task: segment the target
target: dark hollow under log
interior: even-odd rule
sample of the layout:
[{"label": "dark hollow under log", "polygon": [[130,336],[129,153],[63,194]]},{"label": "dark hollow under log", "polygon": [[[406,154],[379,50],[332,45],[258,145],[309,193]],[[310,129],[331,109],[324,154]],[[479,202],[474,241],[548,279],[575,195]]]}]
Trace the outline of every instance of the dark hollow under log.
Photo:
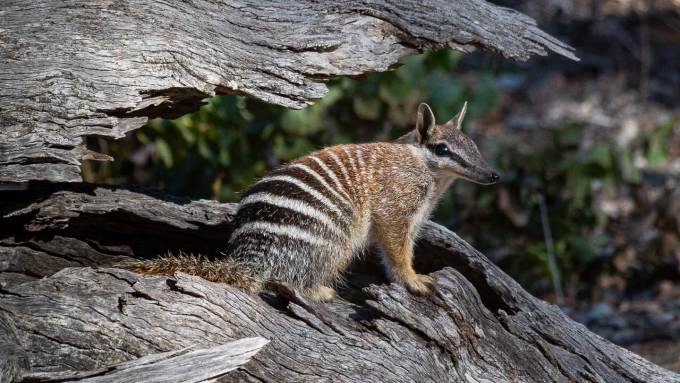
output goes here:
[{"label": "dark hollow under log", "polygon": [[190,347],[208,348],[241,338],[258,336],[271,341],[251,361],[224,377],[225,381],[455,382],[551,382],[680,382],[679,376],[601,338],[567,317],[559,308],[531,296],[490,261],[455,234],[432,222],[425,225],[416,251],[417,269],[437,276],[437,292],[429,298],[413,297],[401,286],[387,282],[373,254],[356,263],[338,299],[326,304],[310,302],[285,286],[253,296],[228,285],[212,283],[190,275],[145,276],[106,266],[125,257],[150,257],[167,250],[215,254],[224,246],[235,205],[181,199],[136,189],[83,185],[45,185],[29,190],[0,192],[0,200],[11,202],[0,206],[0,331],[14,336],[0,338],[0,360],[12,346],[14,380],[64,371],[95,370],[148,355]]}]

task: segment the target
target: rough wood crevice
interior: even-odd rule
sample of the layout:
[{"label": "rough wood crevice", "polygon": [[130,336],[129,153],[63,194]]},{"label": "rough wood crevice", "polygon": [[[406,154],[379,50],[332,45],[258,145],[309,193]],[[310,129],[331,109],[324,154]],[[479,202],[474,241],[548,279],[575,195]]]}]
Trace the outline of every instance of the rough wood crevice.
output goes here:
[{"label": "rough wood crevice", "polygon": [[[680,377],[606,341],[570,319],[558,308],[531,296],[480,253],[449,230],[431,222],[425,226],[416,252],[420,272],[435,272],[438,293],[429,298],[413,297],[402,286],[386,283],[380,267],[370,254],[355,266],[338,300],[325,304],[310,302],[297,292],[280,285],[276,291],[252,296],[228,285],[216,284],[183,273],[172,277],[139,275],[114,268],[96,268],[127,256],[148,257],[169,249],[199,252],[212,248],[214,254],[224,243],[235,205],[204,201],[189,201],[134,189],[81,185],[45,185],[26,191],[0,192],[1,200],[14,202],[1,207],[0,264],[0,332],[12,327],[19,345],[13,343],[30,362],[30,374],[50,374],[60,370],[94,370],[143,356],[190,347],[210,348],[239,338],[259,336],[272,341],[247,364],[229,374],[227,381],[371,381],[392,382],[415,381],[505,381],[680,382]],[[196,235],[201,241],[182,242]],[[0,357],[6,344],[0,344]]]},{"label": "rough wood crevice", "polygon": [[0,82],[3,90],[0,94],[0,182],[20,182],[37,180],[81,182],[80,164],[82,160],[112,160],[85,148],[84,136],[120,138],[155,117],[176,117],[197,109],[205,98],[221,93],[241,94],[270,103],[300,109],[328,93],[324,80],[339,76],[353,76],[392,68],[400,57],[428,50],[451,48],[468,51],[476,47],[489,48],[510,58],[523,60],[552,51],[575,60],[573,49],[539,29],[531,18],[513,10],[492,5],[483,0],[327,1],[292,2],[279,0],[218,2],[203,0],[172,2],[153,0],[102,1],[96,0],[47,0],[38,4],[30,0],[8,0],[0,3]]}]

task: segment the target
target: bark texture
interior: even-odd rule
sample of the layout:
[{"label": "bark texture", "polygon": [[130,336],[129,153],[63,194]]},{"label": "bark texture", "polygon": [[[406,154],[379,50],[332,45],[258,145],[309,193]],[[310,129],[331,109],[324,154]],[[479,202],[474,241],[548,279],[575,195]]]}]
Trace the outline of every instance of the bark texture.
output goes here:
[{"label": "bark texture", "polygon": [[476,47],[489,48],[510,58],[523,60],[552,51],[575,60],[570,47],[540,30],[532,19],[516,11],[492,5],[483,0],[321,1],[242,0],[225,2],[202,0],[184,1],[136,0],[114,1],[88,0],[5,0],[0,6],[0,182],[20,182],[34,180],[76,182],[81,180],[80,165],[82,160],[112,160],[108,156],[86,149],[83,139],[88,136],[119,138],[155,117],[176,117],[199,108],[204,98],[222,93],[238,93],[281,106],[301,108],[327,93],[324,81],[336,76],[353,76],[390,69],[400,57],[421,51],[446,48],[468,51]]},{"label": "bark texture", "polygon": [[106,383],[110,382],[129,383],[138,383],[181,382],[192,383],[203,382],[218,378],[248,362],[252,356],[269,342],[262,338],[255,337],[234,341],[207,349],[192,350],[188,348],[176,351],[152,354],[113,366],[89,371],[73,371],[41,372],[29,373],[23,376],[24,381],[39,382],[55,382]]},{"label": "bark texture", "polygon": [[[325,304],[314,303],[284,286],[254,296],[227,285],[211,283],[190,275],[145,276],[105,266],[129,256],[148,257],[169,249],[217,254],[228,236],[235,205],[204,201],[190,201],[132,189],[73,184],[47,185],[29,190],[0,192],[0,199],[13,202],[0,207],[2,232],[0,244],[0,333],[14,335],[0,338],[0,358],[8,347],[13,347],[9,377],[25,381],[67,370],[94,371],[147,355],[193,347],[210,348],[244,337],[261,337],[272,341],[249,362],[223,378],[227,381],[457,382],[552,382],[680,382],[680,377],[588,331],[585,327],[569,319],[559,308],[531,296],[485,257],[453,233],[434,223],[425,224],[416,253],[418,270],[437,276],[437,292],[430,298],[413,297],[401,286],[387,283],[374,256],[369,254],[354,267],[338,300]],[[4,372],[9,362],[2,362],[0,371]]]}]

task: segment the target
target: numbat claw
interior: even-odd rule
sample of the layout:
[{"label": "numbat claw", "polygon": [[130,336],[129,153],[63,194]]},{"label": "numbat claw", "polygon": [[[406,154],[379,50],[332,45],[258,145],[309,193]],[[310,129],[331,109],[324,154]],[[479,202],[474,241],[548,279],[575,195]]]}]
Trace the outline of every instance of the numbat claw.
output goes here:
[{"label": "numbat claw", "polygon": [[433,277],[426,275],[415,274],[417,275],[411,280],[406,282],[406,287],[412,294],[420,296],[428,296],[432,294],[434,290],[434,286],[436,281]]}]

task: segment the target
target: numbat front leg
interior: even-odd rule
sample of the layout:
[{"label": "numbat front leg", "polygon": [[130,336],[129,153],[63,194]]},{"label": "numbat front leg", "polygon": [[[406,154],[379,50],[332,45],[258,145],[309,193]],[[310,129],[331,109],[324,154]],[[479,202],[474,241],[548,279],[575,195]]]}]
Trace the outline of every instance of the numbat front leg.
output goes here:
[{"label": "numbat front leg", "polygon": [[385,251],[384,259],[389,277],[394,281],[404,284],[407,289],[413,294],[421,296],[431,295],[434,289],[435,279],[429,276],[417,274],[412,266],[414,235],[411,231],[413,230],[408,223],[405,222],[401,225],[382,225],[378,232]]}]

